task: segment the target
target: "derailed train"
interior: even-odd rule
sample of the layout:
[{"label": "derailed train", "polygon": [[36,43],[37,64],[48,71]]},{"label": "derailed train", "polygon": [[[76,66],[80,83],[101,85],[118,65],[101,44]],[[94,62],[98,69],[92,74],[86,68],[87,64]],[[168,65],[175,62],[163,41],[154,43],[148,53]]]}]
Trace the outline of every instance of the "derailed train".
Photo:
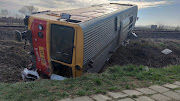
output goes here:
[{"label": "derailed train", "polygon": [[32,45],[32,53],[31,51],[32,59],[32,65],[31,69],[27,69],[23,72],[23,76],[27,78],[31,78],[30,76],[36,77],[32,72],[27,71],[33,71],[37,70],[38,74],[44,74],[50,77],[53,73],[64,77],[76,77],[80,76],[85,72],[98,72],[102,68],[105,63],[122,43],[126,39],[128,35],[132,33],[132,28],[133,30],[137,17],[137,13],[138,7],[135,5],[127,4],[111,3],[109,4],[95,5],[87,8],[83,8],[71,10],[57,11],[53,11],[36,12],[30,16],[26,16],[24,20],[25,24],[27,27],[27,32],[20,33],[22,39],[28,39]]}]

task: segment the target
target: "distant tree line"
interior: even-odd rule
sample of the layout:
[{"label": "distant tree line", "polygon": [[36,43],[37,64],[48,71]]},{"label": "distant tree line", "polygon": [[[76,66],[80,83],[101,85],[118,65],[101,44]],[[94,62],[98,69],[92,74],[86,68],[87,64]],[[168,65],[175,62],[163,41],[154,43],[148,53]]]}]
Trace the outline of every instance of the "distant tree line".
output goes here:
[{"label": "distant tree line", "polygon": [[163,25],[161,24],[159,24],[158,27],[157,31],[158,30],[171,30],[180,31],[180,26],[178,24],[176,27]]},{"label": "distant tree line", "polygon": [[4,9],[0,10],[0,16],[1,14],[0,19],[0,25],[16,25],[14,24],[18,25],[22,25],[23,24],[23,20],[26,15],[30,15],[34,12],[37,12],[38,10],[38,8],[37,8],[32,5],[28,6],[29,5],[27,5],[23,6],[23,7],[19,9],[19,13],[23,14],[22,15],[18,14],[10,15],[10,11],[9,11],[6,9]]},{"label": "distant tree line", "polygon": [[[157,24],[155,29],[153,28],[152,30],[152,25],[140,26],[135,26],[134,30],[141,30],[154,31],[180,31],[180,26],[179,25],[175,26],[171,26],[159,24],[158,26]],[[154,26],[154,25],[153,24],[153,26]]]},{"label": "distant tree line", "polygon": [[21,25],[23,24],[23,18],[19,18],[11,17],[1,17],[0,20],[0,25],[5,25],[3,24],[8,25],[12,25],[16,24]]}]

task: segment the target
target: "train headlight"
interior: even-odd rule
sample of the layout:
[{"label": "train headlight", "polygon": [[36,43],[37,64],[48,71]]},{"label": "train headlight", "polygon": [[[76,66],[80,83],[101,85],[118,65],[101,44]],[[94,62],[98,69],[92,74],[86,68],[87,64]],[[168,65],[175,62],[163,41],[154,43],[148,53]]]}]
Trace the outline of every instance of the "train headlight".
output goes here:
[{"label": "train headlight", "polygon": [[42,32],[38,32],[38,36],[39,38],[43,38],[43,33]]},{"label": "train headlight", "polygon": [[38,28],[39,30],[43,30],[43,26],[40,24],[39,23]]}]

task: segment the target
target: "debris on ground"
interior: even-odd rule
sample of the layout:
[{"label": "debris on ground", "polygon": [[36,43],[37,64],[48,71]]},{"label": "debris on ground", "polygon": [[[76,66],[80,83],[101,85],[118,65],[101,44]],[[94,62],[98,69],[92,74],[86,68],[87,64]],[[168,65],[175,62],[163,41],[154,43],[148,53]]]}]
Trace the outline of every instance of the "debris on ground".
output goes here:
[{"label": "debris on ground", "polygon": [[64,77],[59,75],[53,74],[52,74],[50,78],[52,80],[64,80],[66,78]]},{"label": "debris on ground", "polygon": [[165,49],[161,51],[162,53],[166,55],[171,53],[173,51],[169,49]]}]

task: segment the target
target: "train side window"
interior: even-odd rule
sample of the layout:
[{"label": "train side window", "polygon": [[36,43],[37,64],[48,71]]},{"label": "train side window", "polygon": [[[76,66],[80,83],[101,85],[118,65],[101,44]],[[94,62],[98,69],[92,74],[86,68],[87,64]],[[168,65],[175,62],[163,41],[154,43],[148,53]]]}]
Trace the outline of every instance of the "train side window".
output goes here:
[{"label": "train side window", "polygon": [[131,24],[129,27],[129,29],[131,29],[133,25]]},{"label": "train side window", "polygon": [[132,22],[133,24],[133,17],[132,15],[129,19],[130,21],[129,25],[130,23],[129,29],[131,29],[133,25]]},{"label": "train side window", "polygon": [[121,33],[122,25],[122,21],[120,21],[119,25],[120,23],[119,29],[119,33]]},{"label": "train side window", "polygon": [[130,19],[130,25],[133,21],[133,16],[132,16],[128,19]]},{"label": "train side window", "polygon": [[117,24],[118,20],[117,22],[117,17],[115,17],[115,31],[119,30],[118,29],[118,22]]}]

